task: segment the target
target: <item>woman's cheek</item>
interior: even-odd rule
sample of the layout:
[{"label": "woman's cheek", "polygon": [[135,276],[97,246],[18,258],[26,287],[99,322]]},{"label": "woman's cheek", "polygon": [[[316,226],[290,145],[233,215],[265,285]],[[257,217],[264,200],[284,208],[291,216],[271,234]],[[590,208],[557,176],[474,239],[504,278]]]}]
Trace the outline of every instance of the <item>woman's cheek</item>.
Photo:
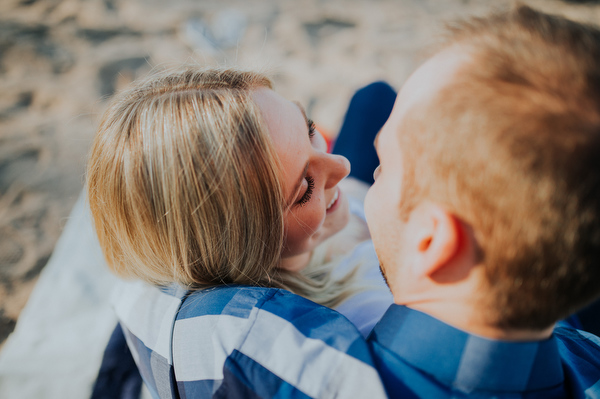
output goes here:
[{"label": "woman's cheek", "polygon": [[286,250],[290,255],[294,255],[313,250],[311,246],[311,238],[321,227],[323,223],[324,217],[314,210],[304,210],[304,212],[299,212],[286,220]]},{"label": "woman's cheek", "polygon": [[309,236],[307,232],[308,229],[305,227],[295,219],[286,224],[286,229],[285,248],[287,255],[297,255],[305,251],[304,247],[307,240]]}]

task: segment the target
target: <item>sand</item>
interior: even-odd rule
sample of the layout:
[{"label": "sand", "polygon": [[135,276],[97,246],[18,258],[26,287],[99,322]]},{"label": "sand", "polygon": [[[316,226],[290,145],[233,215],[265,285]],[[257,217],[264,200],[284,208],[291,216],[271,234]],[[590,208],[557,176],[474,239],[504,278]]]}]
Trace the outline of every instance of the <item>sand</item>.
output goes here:
[{"label": "sand", "polygon": [[[3,0],[0,4],[0,345],[13,330],[17,319],[52,251],[83,185],[86,155],[101,115],[111,95],[133,80],[156,68],[172,67],[185,62],[207,65],[239,65],[268,71],[273,77],[277,90],[285,97],[303,102],[309,115],[332,137],[338,131],[349,98],[356,89],[375,80],[385,80],[398,89],[426,55],[425,49],[437,40],[443,21],[469,15],[487,13],[494,7],[507,5],[509,1],[457,0],[287,0],[239,1],[149,0]],[[547,11],[563,14],[582,21],[600,22],[600,6],[594,3],[580,4],[543,0],[526,2]]]}]

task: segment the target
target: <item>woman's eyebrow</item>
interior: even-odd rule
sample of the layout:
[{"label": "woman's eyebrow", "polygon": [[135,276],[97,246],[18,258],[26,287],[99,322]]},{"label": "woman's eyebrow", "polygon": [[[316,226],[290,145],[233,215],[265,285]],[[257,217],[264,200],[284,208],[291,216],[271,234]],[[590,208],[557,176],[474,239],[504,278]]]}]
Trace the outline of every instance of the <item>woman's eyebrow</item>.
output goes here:
[{"label": "woman's eyebrow", "polygon": [[308,127],[309,121],[304,108],[301,103],[297,101],[293,101],[293,102],[300,110],[306,122],[306,123]]},{"label": "woman's eyebrow", "polygon": [[294,186],[294,190],[293,190],[291,195],[287,202],[289,207],[290,206],[294,203],[293,202],[297,196],[298,192],[299,191],[303,181],[306,176],[309,166],[309,162],[307,162],[304,168],[302,173]]}]

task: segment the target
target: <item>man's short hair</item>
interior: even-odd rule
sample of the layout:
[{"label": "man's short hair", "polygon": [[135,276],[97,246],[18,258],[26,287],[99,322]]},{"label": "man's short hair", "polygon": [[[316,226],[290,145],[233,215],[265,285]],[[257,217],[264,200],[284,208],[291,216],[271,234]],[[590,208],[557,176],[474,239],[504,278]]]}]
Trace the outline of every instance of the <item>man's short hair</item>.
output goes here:
[{"label": "man's short hair", "polygon": [[470,57],[453,81],[439,93],[434,101],[416,109],[400,137],[405,163],[402,205],[405,216],[420,200],[429,199],[442,204],[473,228],[486,278],[482,298],[490,322],[500,327],[537,329],[549,327],[600,295],[600,30],[521,6],[508,11],[483,18],[474,18],[452,26],[445,49],[462,51]]}]

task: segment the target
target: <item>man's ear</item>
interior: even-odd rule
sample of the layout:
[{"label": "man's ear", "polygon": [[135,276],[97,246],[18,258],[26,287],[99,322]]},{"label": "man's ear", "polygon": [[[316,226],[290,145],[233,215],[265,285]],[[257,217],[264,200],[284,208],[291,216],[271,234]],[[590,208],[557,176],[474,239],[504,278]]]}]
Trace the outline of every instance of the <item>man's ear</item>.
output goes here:
[{"label": "man's ear", "polygon": [[438,205],[433,203],[422,203],[414,210],[413,219],[410,228],[414,237],[412,250],[414,258],[412,264],[414,274],[423,277],[429,277],[449,263],[457,254],[459,250],[461,231],[460,223],[456,217]]}]

